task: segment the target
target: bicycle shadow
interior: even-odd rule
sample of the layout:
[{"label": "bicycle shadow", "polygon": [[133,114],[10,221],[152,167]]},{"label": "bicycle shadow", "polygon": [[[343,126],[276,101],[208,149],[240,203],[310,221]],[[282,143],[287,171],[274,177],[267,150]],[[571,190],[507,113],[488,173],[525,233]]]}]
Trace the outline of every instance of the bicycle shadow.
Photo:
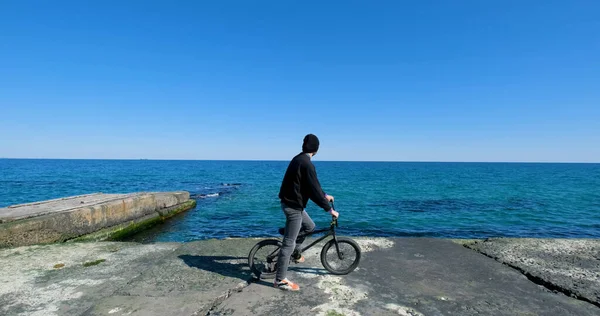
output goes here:
[{"label": "bicycle shadow", "polygon": [[[190,267],[195,268],[209,272],[218,274],[222,276],[239,279],[243,281],[265,286],[272,287],[274,279],[257,279],[249,270],[247,262],[247,258],[243,257],[225,256],[209,256],[187,255],[178,256],[184,263]],[[327,270],[323,269],[306,267],[296,267],[289,267],[288,271],[307,274],[314,274],[320,276],[330,274]]]},{"label": "bicycle shadow", "polygon": [[187,255],[178,256],[184,263],[190,267],[218,274],[227,277],[240,279],[247,282],[252,276],[247,264],[247,258],[242,257],[224,256],[209,256]]},{"label": "bicycle shadow", "polygon": [[[287,272],[295,272],[303,274],[313,274],[317,276],[329,275],[331,273],[324,269],[307,268],[297,267],[290,267]],[[252,279],[249,282],[256,284],[262,285],[264,286],[273,287],[274,278],[266,279],[259,279],[253,276],[252,275]]]}]

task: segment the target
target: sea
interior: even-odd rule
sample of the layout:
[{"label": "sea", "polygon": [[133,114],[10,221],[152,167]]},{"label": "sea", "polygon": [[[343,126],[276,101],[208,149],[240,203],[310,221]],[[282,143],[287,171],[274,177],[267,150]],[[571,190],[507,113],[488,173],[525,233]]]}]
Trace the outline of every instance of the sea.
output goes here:
[{"label": "sea", "polygon": [[[456,238],[524,237],[573,238],[600,238],[600,164],[536,163],[455,163],[433,162],[336,162],[315,160],[314,164],[324,190],[335,197],[335,209],[340,212],[339,234],[351,236],[374,236]],[[172,241],[179,242],[216,238],[277,236],[277,229],[284,225],[285,218],[280,208],[278,190],[289,161],[78,160],[28,159],[0,159],[0,207],[23,203],[97,192],[119,193],[186,190],[198,201],[196,207],[130,239],[142,242]],[[306,209],[318,226],[327,226],[331,217],[310,201]]]}]

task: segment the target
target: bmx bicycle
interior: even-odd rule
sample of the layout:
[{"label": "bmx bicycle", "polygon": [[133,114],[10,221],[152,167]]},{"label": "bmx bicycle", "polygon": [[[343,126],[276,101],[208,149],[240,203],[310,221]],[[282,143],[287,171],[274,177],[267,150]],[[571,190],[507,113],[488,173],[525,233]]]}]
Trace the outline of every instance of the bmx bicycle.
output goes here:
[{"label": "bmx bicycle", "polygon": [[[300,252],[304,252],[328,237],[332,235],[332,238],[324,244],[320,254],[320,259],[324,268],[332,274],[337,275],[344,275],[353,271],[359,264],[361,257],[361,248],[353,239],[346,237],[338,237],[335,230],[338,226],[338,219],[333,216],[329,228],[314,230],[311,232],[300,234],[298,238],[326,232],[326,234],[308,245],[302,248]],[[269,279],[274,278],[277,270],[277,264],[278,258],[282,244],[282,240],[276,239],[266,239],[257,243],[251,250],[248,257],[248,264],[253,274],[259,279]],[[279,234],[284,235],[284,228],[279,228]]]}]

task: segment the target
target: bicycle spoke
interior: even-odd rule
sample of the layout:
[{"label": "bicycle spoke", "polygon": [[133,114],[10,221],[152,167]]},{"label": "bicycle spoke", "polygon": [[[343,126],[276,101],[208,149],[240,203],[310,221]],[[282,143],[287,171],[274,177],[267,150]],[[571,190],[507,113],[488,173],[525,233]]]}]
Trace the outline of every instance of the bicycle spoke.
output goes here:
[{"label": "bicycle spoke", "polygon": [[334,245],[327,250],[326,257],[327,261],[331,267],[337,270],[344,270],[350,267],[355,261],[357,257],[357,254],[352,245],[342,242],[338,244],[340,253],[342,254],[342,259],[338,254],[335,245]]},{"label": "bicycle spoke", "polygon": [[273,245],[269,245],[259,249],[254,256],[254,262],[255,268],[259,271],[263,272],[270,273],[275,271],[278,258],[279,251],[279,247]]}]

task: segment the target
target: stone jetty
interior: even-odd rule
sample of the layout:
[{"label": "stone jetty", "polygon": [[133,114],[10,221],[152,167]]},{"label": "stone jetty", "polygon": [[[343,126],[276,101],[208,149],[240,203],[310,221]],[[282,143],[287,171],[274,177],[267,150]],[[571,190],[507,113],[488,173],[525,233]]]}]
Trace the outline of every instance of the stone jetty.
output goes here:
[{"label": "stone jetty", "polygon": [[116,240],[144,229],[160,222],[176,214],[193,208],[196,204],[195,200],[190,199],[190,193],[183,191],[175,192],[148,192],[125,194],[108,194],[98,193],[68,197],[64,198],[25,204],[15,205],[0,209],[0,248],[52,243],[76,240]]}]

